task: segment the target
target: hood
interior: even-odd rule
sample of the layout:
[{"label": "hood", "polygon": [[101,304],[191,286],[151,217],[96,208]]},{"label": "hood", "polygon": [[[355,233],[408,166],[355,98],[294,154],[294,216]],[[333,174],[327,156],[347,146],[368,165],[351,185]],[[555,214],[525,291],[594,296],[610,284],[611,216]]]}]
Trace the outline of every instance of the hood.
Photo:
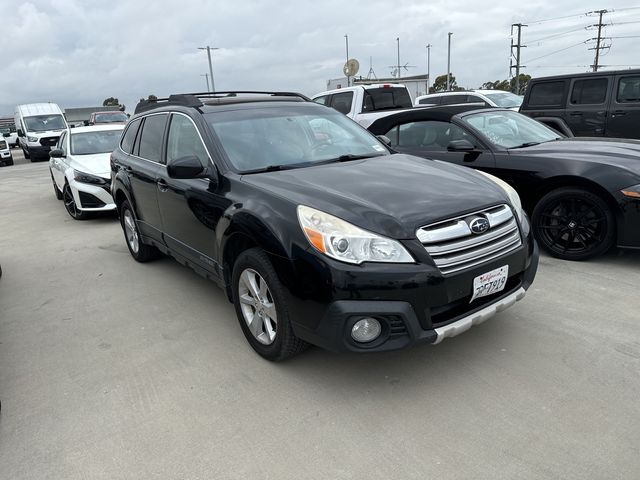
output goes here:
[{"label": "hood", "polygon": [[572,159],[584,162],[591,162],[625,168],[640,175],[640,140],[590,138],[580,137],[578,138],[568,138],[544,143],[520,149],[513,149],[509,150],[510,155],[522,155],[549,158],[557,158],[560,154],[563,159]]},{"label": "hood", "polygon": [[79,171],[96,175],[106,178],[110,177],[110,153],[99,153],[101,154],[81,155],[69,155],[69,164],[71,168]]},{"label": "hood", "polygon": [[400,239],[414,238],[416,229],[428,224],[500,203],[508,203],[506,195],[495,183],[471,169],[437,161],[399,154],[393,154],[369,159],[335,163],[275,172],[244,175],[242,181],[291,201],[296,204],[306,205],[336,216],[367,230]]}]

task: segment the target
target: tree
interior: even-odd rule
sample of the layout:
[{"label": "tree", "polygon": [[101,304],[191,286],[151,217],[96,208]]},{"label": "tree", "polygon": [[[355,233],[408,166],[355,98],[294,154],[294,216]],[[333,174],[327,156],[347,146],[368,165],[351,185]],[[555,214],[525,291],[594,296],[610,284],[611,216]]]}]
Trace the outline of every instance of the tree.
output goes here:
[{"label": "tree", "polygon": [[519,74],[519,88],[516,92],[516,77],[513,77],[510,82],[510,89],[508,89],[518,95],[524,95],[526,88],[528,83],[532,76],[525,74]]},{"label": "tree", "polygon": [[143,98],[144,97],[140,98],[140,101],[157,101],[157,97],[158,98],[156,95],[150,94],[147,99]]},{"label": "tree", "polygon": [[114,97],[107,97],[103,102],[103,106],[120,106],[119,99]]},{"label": "tree", "polygon": [[[432,85],[429,89],[429,93],[443,92],[447,91],[447,75],[445,74],[436,77]],[[450,91],[457,91],[464,90],[464,88],[457,85],[455,77],[452,73],[450,79]]]},{"label": "tree", "polygon": [[498,90],[511,91],[511,86],[509,80],[497,80],[493,82],[489,81],[482,84],[481,89],[494,90]]}]

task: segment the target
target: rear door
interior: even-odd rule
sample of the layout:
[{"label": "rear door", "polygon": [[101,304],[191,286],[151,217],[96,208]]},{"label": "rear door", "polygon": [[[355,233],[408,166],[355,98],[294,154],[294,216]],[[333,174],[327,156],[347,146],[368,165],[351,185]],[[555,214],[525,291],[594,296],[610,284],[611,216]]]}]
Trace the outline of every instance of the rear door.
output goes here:
[{"label": "rear door", "polygon": [[606,136],[611,137],[640,139],[640,74],[636,74],[630,75],[616,75],[615,81],[606,129]]},{"label": "rear door", "polygon": [[163,147],[163,140],[168,117],[167,112],[145,116],[137,133],[134,144],[125,169],[129,178],[131,189],[130,193],[134,204],[132,206],[136,213],[141,233],[158,241],[162,241],[162,223],[159,210],[157,194],[158,190],[156,180],[166,168],[162,163]]},{"label": "rear door", "polygon": [[609,77],[605,76],[590,76],[586,78],[579,77],[572,80],[566,108],[565,121],[575,136],[603,136],[605,131],[606,115],[606,101],[608,97],[608,93],[611,87]]},{"label": "rear door", "polygon": [[[480,142],[473,134],[462,127],[448,122],[430,120],[401,123],[384,134],[391,140],[391,147],[398,152],[414,155],[425,158],[435,159],[489,171],[495,169],[495,161],[493,153]],[[455,140],[467,140],[477,148],[472,152],[447,151],[449,143]]]},{"label": "rear door", "polygon": [[[217,274],[221,271],[216,261],[217,246],[215,238],[215,229],[227,205],[220,194],[209,189],[209,179],[171,179],[163,168],[158,179],[158,202],[163,225],[165,243],[173,250],[204,268]],[[166,163],[169,167],[175,160],[188,156],[196,156],[204,168],[213,168],[209,153],[195,124],[189,116],[181,113],[173,113],[170,120],[166,145]]]}]

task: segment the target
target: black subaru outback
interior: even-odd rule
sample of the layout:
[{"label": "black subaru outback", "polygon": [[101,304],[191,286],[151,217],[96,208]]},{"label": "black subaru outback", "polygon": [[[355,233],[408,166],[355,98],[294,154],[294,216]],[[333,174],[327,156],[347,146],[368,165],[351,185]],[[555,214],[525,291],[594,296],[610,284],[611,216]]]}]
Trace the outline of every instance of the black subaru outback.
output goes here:
[{"label": "black subaru outback", "polygon": [[279,361],[300,352],[309,343],[333,350],[364,352],[397,349],[421,342],[435,343],[460,333],[520,300],[534,279],[538,262],[537,248],[516,192],[502,181],[462,167],[393,153],[386,144],[340,113],[293,93],[223,92],[212,94],[177,95],[139,103],[112,158],[112,190],[129,250],[137,261],[146,262],[164,253],[220,284],[232,301],[246,339],[262,357]]}]

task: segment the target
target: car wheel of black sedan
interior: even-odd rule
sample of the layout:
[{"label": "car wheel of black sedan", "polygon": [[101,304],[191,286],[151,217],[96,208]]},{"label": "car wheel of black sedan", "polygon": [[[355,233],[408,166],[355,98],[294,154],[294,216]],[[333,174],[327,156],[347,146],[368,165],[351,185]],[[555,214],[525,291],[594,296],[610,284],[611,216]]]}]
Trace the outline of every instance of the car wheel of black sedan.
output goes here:
[{"label": "car wheel of black sedan", "polygon": [[65,184],[62,195],[64,203],[65,208],[70,216],[76,220],[84,220],[88,218],[88,214],[78,209],[69,184]]},{"label": "car wheel of black sedan", "polygon": [[242,253],[238,258],[233,268],[232,283],[235,311],[244,334],[253,349],[264,358],[274,361],[279,361],[287,359],[301,352],[307,347],[307,343],[296,337],[291,327],[288,310],[283,292],[283,288],[273,267],[265,253],[256,247]]},{"label": "car wheel of black sedan", "polygon": [[120,209],[120,222],[124,233],[127,246],[133,258],[137,261],[143,263],[158,258],[160,254],[156,247],[143,243],[140,235],[133,211],[128,201],[124,201]]},{"label": "car wheel of black sedan", "polygon": [[58,188],[56,184],[52,174],[51,173],[51,177],[53,185],[54,192],[56,199],[61,200],[63,199],[63,195]]},{"label": "car wheel of black sedan", "polygon": [[562,188],[548,193],[539,201],[534,210],[532,218],[535,234],[541,245],[555,257],[568,260],[584,260],[604,253],[611,248],[615,239],[615,218],[608,205],[597,195],[589,191],[578,188]]}]

